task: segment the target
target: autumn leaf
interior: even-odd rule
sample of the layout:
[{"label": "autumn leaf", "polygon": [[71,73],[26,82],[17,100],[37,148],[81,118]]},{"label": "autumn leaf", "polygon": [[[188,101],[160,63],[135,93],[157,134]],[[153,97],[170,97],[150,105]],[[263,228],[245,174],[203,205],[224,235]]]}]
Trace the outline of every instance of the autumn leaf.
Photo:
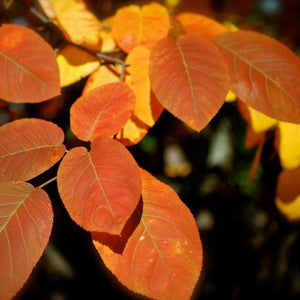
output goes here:
[{"label": "autumn leaf", "polygon": [[278,178],[275,203],[279,210],[285,215],[288,220],[292,221],[296,221],[300,219],[300,184],[299,186],[300,180],[300,168],[292,170],[285,170],[281,172]]},{"label": "autumn leaf", "polygon": [[124,225],[136,207],[141,195],[141,181],[138,166],[128,150],[120,143],[112,139],[105,137],[97,137],[91,144],[91,150],[89,153],[85,147],[77,147],[70,150],[62,161],[59,167],[57,176],[58,188],[60,195],[67,210],[74,221],[87,230],[94,231],[106,232],[119,235]]},{"label": "autumn leaf", "polygon": [[60,75],[60,83],[61,87],[65,87],[74,83],[89,75],[99,67],[100,63],[98,59],[94,56],[83,50],[71,45],[67,45],[60,49],[56,57],[59,69]]},{"label": "autumn leaf", "polygon": [[[117,240],[115,236],[110,236],[97,233],[92,234],[94,244],[105,264],[124,286],[136,292],[142,294],[152,299],[190,299],[202,268],[202,248],[197,227],[192,215],[188,209],[170,187],[159,181],[145,171],[141,169],[142,181],[142,192],[143,202],[135,212],[135,217],[130,220],[131,227]],[[131,235],[130,229],[135,229]],[[122,250],[121,254],[115,251]]]},{"label": "autumn leaf", "polygon": [[30,29],[22,26],[11,24],[4,24],[0,29],[0,93],[0,98],[10,102],[24,103],[26,102],[31,103],[42,102],[60,94],[59,76],[59,72],[54,52],[51,48],[40,36]]},{"label": "autumn leaf", "polygon": [[169,16],[166,8],[156,3],[152,3],[141,7],[134,5],[130,5],[119,9],[115,15],[112,30],[112,34],[118,46],[123,50],[128,53],[137,45],[144,45],[150,48],[159,40],[168,34],[170,23]]},{"label": "autumn leaf", "polygon": [[101,28],[102,30],[101,22],[97,18],[87,7],[84,1],[80,0],[48,0],[55,14],[55,19],[57,20],[59,28],[60,28],[68,40],[74,43],[88,48],[94,50],[99,51],[101,48]]},{"label": "autumn leaf", "polygon": [[135,97],[133,92],[124,82],[113,83],[104,85],[92,90],[75,101],[71,108],[70,113],[71,129],[78,138],[85,141],[93,140],[97,136],[110,136],[116,134],[123,126],[132,114],[135,102]]},{"label": "autumn leaf", "polygon": [[19,119],[1,126],[0,129],[0,181],[19,180],[28,180],[37,176],[47,170],[60,160],[65,151],[65,146],[63,145],[64,133],[55,123],[33,118],[31,119]]},{"label": "autumn leaf", "polygon": [[250,116],[251,124],[251,125],[253,129],[256,133],[260,133],[268,130],[275,126],[277,124],[277,120],[274,119],[258,111],[253,109],[250,107],[248,107]]},{"label": "autumn leaf", "polygon": [[201,37],[202,36],[210,41],[214,41],[216,37],[225,32],[228,32],[228,30],[225,26],[218,22],[212,19],[202,15],[194,13],[190,13],[186,12],[188,13],[181,13],[177,15],[176,14],[176,19],[183,25],[187,33],[195,32],[201,34]]},{"label": "autumn leaf", "polygon": [[300,60],[295,54],[282,44],[275,40],[264,35],[252,32],[242,31],[224,33],[216,38],[215,42],[221,50],[228,67],[231,78],[231,88],[234,93],[249,106],[277,120],[296,123],[300,123]]},{"label": "autumn leaf", "polygon": [[192,34],[179,37],[177,41],[167,37],[156,43],[151,52],[150,61],[150,80],[152,88],[157,98],[164,107],[173,114],[194,129],[198,131],[204,128],[219,110],[224,102],[229,88],[229,80],[226,68],[221,56],[216,47],[211,43],[198,35]]},{"label": "autumn leaf", "polygon": [[31,184],[19,181],[20,182],[0,183],[0,254],[1,258],[0,263],[0,300],[11,299],[24,284],[28,278],[32,270],[44,251],[48,242],[52,228],[53,214],[50,200],[48,196],[42,189],[34,188]]},{"label": "autumn leaf", "polygon": [[279,138],[279,149],[278,147],[279,156],[282,167],[288,169],[292,169],[297,168],[300,164],[300,124],[295,124],[283,122],[278,122]]}]

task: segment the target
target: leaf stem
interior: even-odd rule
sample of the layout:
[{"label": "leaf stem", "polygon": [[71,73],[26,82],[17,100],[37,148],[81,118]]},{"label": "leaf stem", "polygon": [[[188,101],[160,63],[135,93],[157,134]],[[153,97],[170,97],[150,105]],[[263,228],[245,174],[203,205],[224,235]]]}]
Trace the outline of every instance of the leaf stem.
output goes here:
[{"label": "leaf stem", "polygon": [[54,177],[50,179],[44,183],[37,187],[40,189],[42,189],[44,187],[57,179],[57,177]]}]

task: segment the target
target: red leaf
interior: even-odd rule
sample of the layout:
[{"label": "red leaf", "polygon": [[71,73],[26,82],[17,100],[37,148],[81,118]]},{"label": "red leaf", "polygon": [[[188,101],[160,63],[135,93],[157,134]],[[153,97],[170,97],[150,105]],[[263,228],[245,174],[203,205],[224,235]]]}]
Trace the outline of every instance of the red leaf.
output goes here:
[{"label": "red leaf", "polygon": [[223,34],[216,39],[216,43],[222,51],[223,56],[228,65],[232,83],[231,88],[236,95],[253,108],[270,116],[278,120],[300,123],[300,61],[298,57],[285,46],[272,38],[253,32],[238,31]]},{"label": "red leaf", "polygon": [[53,214],[50,200],[47,194],[42,190],[34,187],[28,183],[22,182],[4,183],[0,185],[0,278],[0,300],[10,299],[23,285],[29,276],[33,268],[41,256],[48,242],[52,228]]},{"label": "red leaf", "polygon": [[65,151],[65,147],[62,143],[64,138],[64,133],[56,124],[46,121],[38,119],[19,119],[4,125],[0,127],[0,180],[4,181],[15,180],[28,180],[33,178],[44,172],[56,163],[63,155]]},{"label": "red leaf", "polygon": [[71,128],[75,135],[81,140],[88,141],[94,139],[97,135],[106,136],[110,136],[115,134],[121,129],[132,114],[135,102],[135,96],[132,90],[124,82],[113,83],[104,85],[92,90],[78,99],[71,107]]},{"label": "red leaf", "polygon": [[[192,294],[200,273],[202,265],[202,248],[197,227],[192,215],[188,209],[181,201],[176,193],[168,186],[157,180],[147,172],[142,170],[142,186],[143,208],[135,210],[135,215],[141,220],[128,241],[121,240],[128,237],[127,231],[118,242],[114,236],[109,237],[100,233],[93,233],[93,242],[106,265],[119,280],[123,284],[130,289],[153,299],[189,299]],[[116,253],[111,249],[116,249],[116,244],[125,245],[122,254]],[[137,218],[132,218],[130,226],[134,225]]]},{"label": "red leaf", "polygon": [[10,102],[24,102],[33,103],[45,101],[59,94],[60,90],[59,73],[54,52],[50,46],[37,34],[28,28],[17,25],[7,24],[0,28],[0,82],[0,98]]},{"label": "red leaf", "polygon": [[138,167],[132,156],[124,146],[115,140],[105,137],[98,137],[91,143],[91,151],[89,152],[83,147],[78,147],[71,150],[64,158],[60,165],[58,172],[58,187],[60,195],[72,219],[87,230],[94,231],[102,231],[114,234],[119,234],[138,203],[141,193],[141,181]]},{"label": "red leaf", "polygon": [[184,36],[179,37],[177,41],[167,37],[156,43],[152,50],[150,61],[150,79],[152,88],[158,99],[164,107],[177,117],[186,123],[194,129],[198,131],[205,127],[208,123],[218,111],[225,100],[226,95],[229,89],[229,81],[225,64],[220,54],[215,46],[205,39],[195,34],[189,34]]}]

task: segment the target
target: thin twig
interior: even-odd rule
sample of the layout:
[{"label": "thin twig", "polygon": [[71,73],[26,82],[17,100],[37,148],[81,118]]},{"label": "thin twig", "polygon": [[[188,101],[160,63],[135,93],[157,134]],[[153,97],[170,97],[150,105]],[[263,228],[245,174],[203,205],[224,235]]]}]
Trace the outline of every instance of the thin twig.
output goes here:
[{"label": "thin twig", "polygon": [[57,179],[57,177],[54,177],[50,179],[38,187],[40,189],[41,189],[45,186],[49,184]]}]

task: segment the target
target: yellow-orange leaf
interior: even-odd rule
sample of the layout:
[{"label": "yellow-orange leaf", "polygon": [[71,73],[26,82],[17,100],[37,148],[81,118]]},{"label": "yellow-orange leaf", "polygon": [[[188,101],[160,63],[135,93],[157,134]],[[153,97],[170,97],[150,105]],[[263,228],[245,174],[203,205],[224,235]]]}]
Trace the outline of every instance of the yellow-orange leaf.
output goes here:
[{"label": "yellow-orange leaf", "polygon": [[297,168],[300,164],[300,124],[295,124],[283,122],[278,122],[279,134],[279,155],[282,167],[288,169],[292,169]]},{"label": "yellow-orange leaf", "polygon": [[60,29],[64,32],[65,36],[71,41],[76,44],[84,46],[94,50],[100,50],[101,46],[101,23],[88,9],[84,1],[80,0],[48,0],[52,5],[56,15]]},{"label": "yellow-orange leaf", "polygon": [[[141,169],[142,181],[142,204],[135,210],[136,224],[132,221],[125,225],[124,230],[119,239],[113,236],[104,235],[100,233],[92,233],[93,241],[105,264],[120,281],[124,285],[135,292],[145,295],[152,299],[164,299],[181,300],[190,299],[202,268],[202,248],[197,227],[193,216],[177,195],[170,187],[159,181],[145,171]],[[131,229],[132,234],[128,233]],[[133,225],[137,225],[136,229]]]},{"label": "yellow-orange leaf", "polygon": [[277,120],[274,119],[250,107],[248,107],[250,115],[251,123],[253,130],[257,133],[263,132],[271,128],[275,125],[277,124]]},{"label": "yellow-orange leaf", "polygon": [[58,51],[57,60],[58,64],[60,73],[60,83],[61,87],[67,86],[74,83],[87,76],[97,69],[100,64],[97,58],[89,53],[74,46],[70,45],[67,45]]},{"label": "yellow-orange leaf", "polygon": [[140,44],[146,45],[150,49],[156,41],[166,36],[169,30],[170,22],[168,13],[166,8],[156,3],[151,3],[151,4],[140,7],[136,5],[127,6],[118,10],[114,18],[112,29],[112,33],[119,47],[123,50],[128,53],[136,46]]},{"label": "yellow-orange leaf", "polygon": [[285,215],[287,219],[291,221],[295,221],[300,219],[300,168],[292,170],[284,170],[279,176],[277,186],[276,204],[279,210]]},{"label": "yellow-orange leaf", "polygon": [[163,109],[162,105],[157,101],[155,97],[151,97],[151,92],[149,74],[149,70],[150,50],[145,46],[141,45],[136,47],[131,51],[127,57],[126,62],[130,66],[128,66],[127,70],[130,76],[126,76],[126,81],[132,88],[135,94],[136,98],[136,103],[134,109],[134,115],[141,121],[145,124],[149,126],[153,126],[156,120],[157,120]]},{"label": "yellow-orange leaf", "polygon": [[181,13],[176,16],[176,18],[184,27],[187,32],[197,32],[201,34],[201,35],[211,41],[214,41],[217,36],[225,32],[229,31],[229,29],[225,26],[212,19],[199,14],[193,13]]}]

